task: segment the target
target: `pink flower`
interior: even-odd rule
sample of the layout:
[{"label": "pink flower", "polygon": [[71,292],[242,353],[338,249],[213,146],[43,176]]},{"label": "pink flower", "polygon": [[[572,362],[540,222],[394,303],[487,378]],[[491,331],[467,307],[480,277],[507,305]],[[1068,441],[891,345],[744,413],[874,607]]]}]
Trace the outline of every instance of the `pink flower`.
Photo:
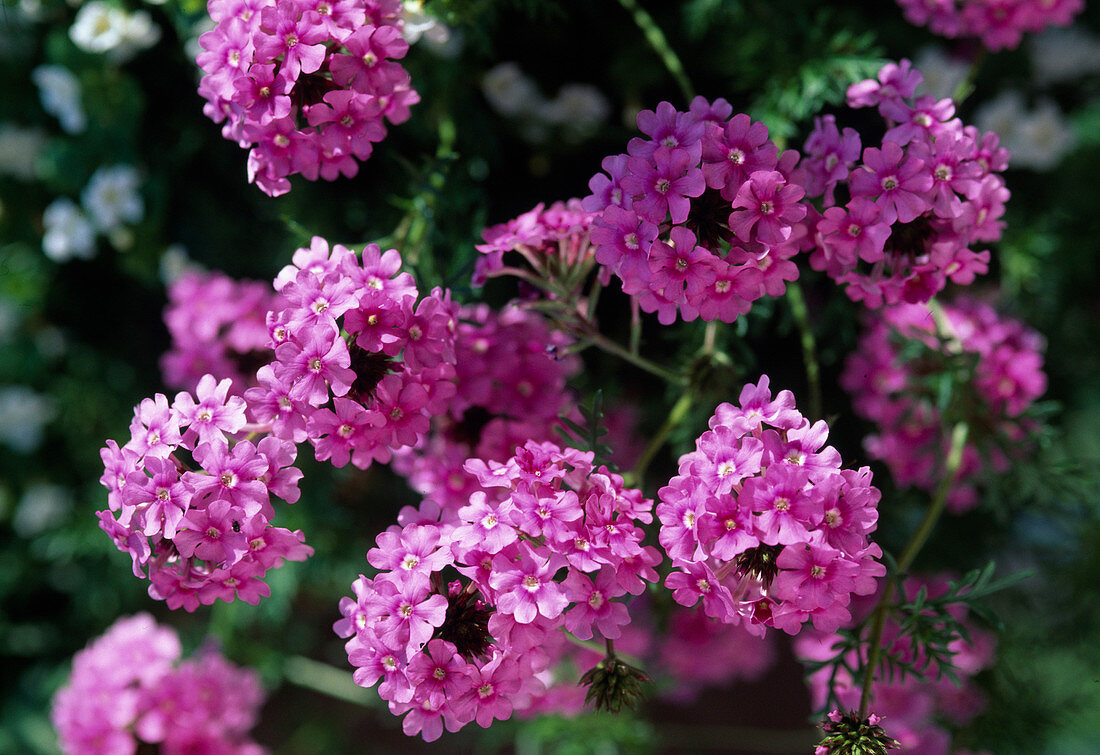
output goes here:
[{"label": "pink flower", "polygon": [[633,208],[640,216],[653,223],[662,223],[669,215],[675,224],[683,223],[687,218],[690,205],[689,198],[699,196],[706,186],[700,169],[692,166],[692,158],[687,150],[662,146],[656,149],[651,160],[640,157],[631,157],[627,164],[629,172],[622,180],[623,189],[633,196]]},{"label": "pink flower", "polygon": [[530,624],[539,614],[548,619],[556,619],[570,602],[560,585],[552,580],[561,567],[561,558],[553,556],[544,563],[540,562],[527,546],[521,544],[519,550],[520,559],[518,563],[498,554],[493,561],[493,572],[490,576],[489,584],[497,593],[497,608],[500,612],[511,615],[521,624]]},{"label": "pink flower", "polygon": [[893,142],[885,142],[881,150],[871,147],[864,150],[864,165],[853,171],[850,180],[853,197],[873,197],[881,209],[883,222],[892,224],[896,220],[905,223],[911,222],[932,207],[926,193],[932,188],[933,180],[922,160],[904,153],[899,145]]}]

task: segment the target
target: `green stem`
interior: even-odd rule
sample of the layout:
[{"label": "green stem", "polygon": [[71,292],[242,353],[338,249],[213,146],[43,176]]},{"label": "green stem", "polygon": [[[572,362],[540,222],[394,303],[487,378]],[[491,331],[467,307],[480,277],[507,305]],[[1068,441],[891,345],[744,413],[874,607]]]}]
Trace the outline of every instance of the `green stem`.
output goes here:
[{"label": "green stem", "polygon": [[642,453],[630,474],[634,485],[640,488],[643,484],[645,472],[659,449],[664,445],[673,429],[678,426],[692,405],[694,398],[691,390],[684,392],[674,405],[665,421],[652,438]]},{"label": "green stem", "polygon": [[959,354],[964,350],[962,342],[938,300],[934,298],[928,301],[927,305],[936,325],[937,333],[941,338],[946,340],[947,346],[951,354]]},{"label": "green stem", "polygon": [[899,573],[906,573],[927,540],[945,507],[946,499],[956,480],[960,468],[969,430],[967,423],[960,421],[952,429],[950,445],[947,457],[944,477],[942,478],[932,505],[897,562]]},{"label": "green stem", "polygon": [[674,385],[683,385],[687,382],[685,378],[637,354],[632,353],[629,349],[609,339],[594,329],[590,329],[581,336],[588,341],[603,350],[620,357],[641,369],[659,377]]},{"label": "green stem", "polygon": [[[898,575],[906,573],[930,535],[945,507],[947,497],[956,480],[960,467],[969,429],[965,422],[959,422],[953,427],[944,476],[941,480],[934,499],[924,518],[910,539],[897,562]],[[869,638],[868,660],[864,670],[859,716],[863,718],[867,716],[875,672],[881,656],[882,640],[886,617],[893,593],[894,581],[890,578],[874,610]]]},{"label": "green stem", "polygon": [[285,659],[282,669],[283,677],[291,683],[341,700],[364,706],[374,706],[379,698],[368,690],[358,686],[352,680],[352,676],[345,671],[303,656],[294,655]]},{"label": "green stem", "polygon": [[694,90],[687,76],[681,61],[669,44],[663,32],[649,13],[639,6],[637,0],[619,0],[620,5],[631,15],[635,23],[643,33],[651,48],[657,53],[665,67],[677,83],[686,102],[690,102],[694,97]]},{"label": "green stem", "polygon": [[640,308],[636,297],[630,297],[631,315],[630,348],[631,353],[635,354],[639,353],[642,325],[640,313]]},{"label": "green stem", "polygon": [[979,70],[987,54],[987,49],[980,46],[972,61],[966,77],[957,87],[952,94],[952,99],[957,107],[975,90],[975,81]]},{"label": "green stem", "polygon": [[704,342],[702,348],[702,354],[713,354],[715,349],[715,345],[718,321],[713,320],[708,323],[704,332]]},{"label": "green stem", "polygon": [[822,419],[822,399],[820,375],[820,369],[816,354],[816,343],[807,308],[800,285],[795,280],[787,283],[786,295],[799,331],[804,363],[810,394],[810,415],[815,419]]},{"label": "green stem", "polygon": [[609,650],[613,651],[613,644],[610,640],[602,643],[595,639],[589,640],[581,640],[571,633],[567,631],[563,630],[567,640],[580,647],[586,649],[603,656],[611,655],[625,661],[631,665],[641,668],[641,661],[636,657],[628,655],[609,652]]}]

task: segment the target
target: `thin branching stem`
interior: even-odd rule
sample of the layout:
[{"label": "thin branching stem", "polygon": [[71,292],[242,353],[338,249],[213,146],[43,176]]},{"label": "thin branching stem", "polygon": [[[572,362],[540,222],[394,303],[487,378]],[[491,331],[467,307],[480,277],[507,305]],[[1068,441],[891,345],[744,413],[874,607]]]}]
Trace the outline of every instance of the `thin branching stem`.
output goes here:
[{"label": "thin branching stem", "polygon": [[638,4],[637,0],[619,0],[620,5],[631,15],[635,23],[643,33],[649,45],[657,54],[679,87],[686,102],[690,102],[695,96],[694,89],[685,71],[683,64],[668,42],[663,32],[651,15]]},{"label": "thin branching stem", "polygon": [[643,485],[645,474],[649,465],[656,454],[665,443],[669,435],[680,423],[691,407],[694,400],[693,391],[685,391],[674,405],[665,421],[644,449],[631,472],[631,478],[639,488]]},{"label": "thin branching stem", "polygon": [[632,352],[626,347],[608,338],[593,328],[589,328],[582,334],[582,338],[601,349],[619,357],[641,369],[650,373],[674,385],[682,385],[686,384],[686,378],[651,361],[639,355]]},{"label": "thin branching stem", "polygon": [[[932,503],[922,521],[910,539],[897,562],[898,575],[906,573],[930,535],[945,508],[947,496],[954,485],[960,468],[969,428],[965,422],[959,422],[953,427],[945,472]],[[866,717],[871,699],[871,690],[875,674],[881,655],[884,626],[894,589],[894,581],[889,579],[874,610],[868,642],[868,659],[864,671],[859,714],[860,718]]]},{"label": "thin branching stem", "polygon": [[804,364],[810,396],[810,414],[815,419],[822,419],[822,396],[819,364],[816,352],[816,342],[802,290],[796,280],[787,283],[786,296],[799,331]]}]

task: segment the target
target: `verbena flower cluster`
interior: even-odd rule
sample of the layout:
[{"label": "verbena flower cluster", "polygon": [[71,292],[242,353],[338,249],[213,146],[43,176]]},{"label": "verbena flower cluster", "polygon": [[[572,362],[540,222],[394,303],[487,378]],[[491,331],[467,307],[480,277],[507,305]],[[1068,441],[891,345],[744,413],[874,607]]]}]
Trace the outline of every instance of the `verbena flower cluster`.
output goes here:
[{"label": "verbena flower cluster", "polygon": [[221,272],[190,270],[177,277],[168,287],[168,303],[163,318],[171,338],[171,347],[162,357],[160,363],[165,383],[174,388],[194,390],[203,375],[210,374],[219,379],[231,378],[233,389],[239,392],[255,384],[255,369],[270,359],[270,339],[265,314],[276,307],[276,295],[269,284],[257,281],[235,280]]},{"label": "verbena flower cluster", "polygon": [[806,193],[796,168],[800,156],[793,150],[780,155],[764,124],[741,114],[732,116],[732,106],[722,98],[711,103],[698,96],[687,111],[679,111],[667,101],[638,115],[638,128],[646,135],[629,141],[626,153],[604,158],[601,172],[588,182],[592,193],[582,201],[583,210],[601,213],[591,234],[596,260],[622,279],[624,293],[636,296],[642,311],[657,313],[661,324],[671,324],[678,314],[685,320],[732,321],[762,295],[778,296],[798,274],[793,258],[807,234],[802,222],[807,217]]},{"label": "verbena flower cluster", "polygon": [[449,293],[438,288],[421,298],[411,274],[401,272],[400,253],[369,244],[359,256],[345,247],[314,237],[310,247],[296,250],[291,264],[280,272],[274,283],[285,306],[268,314],[268,324],[276,359],[256,372],[260,385],[245,393],[259,422],[270,423],[274,436],[298,443],[308,438],[318,459],[342,468],[349,462],[364,469],[374,461],[388,462],[394,449],[415,445],[428,430],[431,416],[444,413],[454,394],[456,307],[450,302]]},{"label": "verbena flower cluster", "polygon": [[[883,650],[896,659],[922,670],[922,674],[879,673],[872,687],[875,712],[887,722],[890,736],[898,740],[901,752],[925,755],[946,755],[953,752],[949,727],[964,725],[985,708],[985,698],[973,677],[993,663],[995,635],[977,627],[969,618],[965,603],[953,603],[949,611],[965,627],[968,637],[957,637],[948,645],[953,673],[959,678],[957,683],[944,674],[936,659],[927,656],[921,647],[915,647],[911,637],[903,634],[896,618],[887,618],[882,641]],[[859,667],[860,661],[852,650],[834,678],[828,666],[808,675],[811,701],[815,709],[825,705],[830,686],[842,706],[859,709],[862,679],[851,677],[850,669]],[[826,660],[834,655],[833,646],[841,639],[836,634],[806,631],[795,640],[795,654],[805,661]],[[923,586],[929,598],[934,599],[948,592],[948,575],[930,576],[905,580],[905,602],[912,601]],[[868,598],[857,613],[866,614],[874,603]]]},{"label": "verbena flower cluster", "polygon": [[868,455],[886,463],[898,485],[914,485],[932,492],[942,479],[950,438],[939,402],[943,375],[952,374],[950,360],[966,360],[960,367],[972,371],[953,406],[969,420],[970,432],[957,479],[947,499],[948,508],[958,513],[978,504],[978,488],[985,470],[1003,471],[1030,447],[1027,438],[1037,424],[1025,416],[1028,409],[1045,390],[1042,337],[1019,321],[999,316],[992,307],[972,299],[960,298],[942,306],[945,333],[941,331],[927,306],[902,304],[888,307],[872,320],[846,365],[840,383],[852,396],[854,411],[877,425],[877,432],[864,439]]},{"label": "verbena flower cluster", "polygon": [[[303,560],[312,553],[300,533],[273,525],[272,495],[292,504],[298,499],[297,445],[308,439],[318,460],[364,468],[375,460],[388,461],[394,449],[415,445],[429,428],[431,415],[444,413],[455,392],[455,309],[442,290],[420,299],[411,275],[400,272],[400,254],[370,245],[359,255],[315,236],[309,248],[299,249],[274,282],[277,295],[261,286],[228,283],[221,278],[203,294],[184,285],[166,314],[174,325],[194,327],[201,342],[208,336],[212,355],[227,347],[234,330],[224,321],[230,312],[237,314],[247,342],[255,337],[256,305],[271,303],[264,326],[267,363],[258,369],[243,396],[231,393],[232,380],[205,374],[193,393],[182,391],[171,404],[161,393],[136,407],[129,441],[121,447],[113,440],[100,452],[106,469],[101,481],[108,490],[108,510],[99,512],[102,527],[132,559],[135,575],[150,577],[149,595],[190,611],[202,604],[238,598],[254,603],[270,593],[262,575],[285,560]],[[236,290],[253,294],[230,305],[223,297]]]},{"label": "verbena flower cluster", "polygon": [[443,411],[432,418],[431,430],[416,446],[396,451],[393,460],[393,469],[406,477],[411,487],[452,513],[468,503],[471,494],[480,488],[476,478],[465,470],[466,460],[472,457],[503,462],[528,440],[540,442],[553,439],[559,416],[568,412],[572,401],[565,382],[581,368],[577,356],[563,354],[570,341],[559,331],[551,330],[544,318],[536,312],[510,305],[498,312],[483,304],[460,308],[455,336],[455,393]]},{"label": "verbena flower cluster", "polygon": [[[480,287],[491,277],[512,275],[545,292],[548,286],[554,285],[565,291],[574,292],[583,285],[595,264],[593,248],[590,244],[590,234],[599,215],[585,210],[578,199],[571,199],[566,202],[556,202],[547,207],[543,203],[514,219],[485,229],[482,234],[484,242],[476,247],[481,254],[476,263],[472,283]],[[529,267],[519,267],[504,264],[504,254],[514,251],[524,259]]]},{"label": "verbena flower cluster", "polygon": [[442,511],[429,501],[417,512],[405,511],[398,525],[380,534],[367,559],[380,572],[372,578],[361,575],[353,585],[355,597],[341,600],[342,619],[333,627],[340,636],[349,638],[346,647],[357,684],[377,687],[395,715],[404,715],[403,730],[431,741],[474,720],[481,726],[533,707],[545,696],[565,630],[578,638],[617,638],[631,617],[622,596],[639,594],[659,577],[653,567],[661,560],[656,548],[641,545],[645,532],[637,525],[652,522],[651,502],[637,490],[625,488],[621,477],[593,464],[593,454],[545,443],[528,442],[503,463],[471,458],[465,467],[481,486],[457,512]]},{"label": "verbena flower cluster", "polygon": [[74,755],[134,753],[149,748],[169,755],[198,752],[257,755],[263,750],[247,737],[265,697],[256,673],[230,664],[213,648],[206,648],[192,659],[181,661],[181,642],[173,629],[158,625],[148,613],[120,619],[73,658],[72,675],[54,697],[51,716],[63,751]]},{"label": "verbena flower cluster", "polygon": [[793,394],[782,390],[773,399],[766,375],[755,385],[745,385],[737,405],[719,404],[706,431],[696,440],[696,450],[680,457],[678,475],[659,491],[660,542],[675,568],[664,581],[678,603],[690,607],[702,600],[704,613],[727,623],[738,624],[761,636],[770,626],[795,635],[809,619],[821,631],[834,631],[851,618],[847,607],[853,595],[871,594],[886,568],[876,560],[882,551],[867,538],[876,527],[879,492],[872,484],[869,469],[842,470],[839,452],[826,444],[828,429],[824,420],[812,424],[795,409]]},{"label": "verbena flower cluster", "polygon": [[1008,156],[993,133],[981,134],[955,117],[955,103],[949,98],[937,100],[928,95],[912,98],[923,76],[905,60],[883,66],[877,78],[853,84],[847,92],[850,107],[877,107],[888,128],[879,146],[862,149],[860,135],[852,128],[838,129],[834,116],[821,116],[806,143],[807,194],[823,197],[824,211],[814,222],[815,249],[809,262],[846,287],[847,296],[872,308],[903,301],[926,302],[950,281],[965,285],[988,270],[989,252],[970,250],[975,243],[997,241],[1003,232],[1001,218],[1009,193],[1000,174],[1007,166]]},{"label": "verbena flower cluster", "polygon": [[897,0],[909,22],[921,26],[926,26],[934,33],[947,37],[978,37],[986,48],[993,50],[1012,49],[1018,46],[1024,32],[1038,32],[1051,25],[1068,26],[1075,15],[1084,8],[1084,0]]},{"label": "verbena flower cluster", "polygon": [[245,399],[229,395],[230,380],[206,375],[199,382],[194,395],[181,391],[170,405],[163,393],[143,400],[135,410],[130,439],[121,447],[112,439],[100,452],[106,470],[100,481],[108,490],[108,509],[98,512],[100,524],[119,549],[130,554],[135,576],[150,578],[149,596],[190,611],[219,599],[230,602],[236,598],[254,604],[271,591],[261,577],[284,560],[303,560],[313,553],[301,533],[271,524],[275,516],[272,496],[293,504],[300,495],[297,485],[303,473],[293,466],[297,451],[294,443],[268,435],[254,442],[255,427],[247,424]]},{"label": "verbena flower cluster", "polygon": [[217,27],[199,37],[203,51],[196,60],[205,73],[198,91],[208,102],[203,111],[218,124],[224,121],[223,136],[249,149],[248,179],[272,197],[290,190],[289,175],[300,173],[310,180],[352,177],[386,133],[385,120],[398,125],[409,118],[409,107],[420,100],[404,68],[396,61],[405,55],[409,46],[401,34],[401,0],[209,0],[208,10]]}]

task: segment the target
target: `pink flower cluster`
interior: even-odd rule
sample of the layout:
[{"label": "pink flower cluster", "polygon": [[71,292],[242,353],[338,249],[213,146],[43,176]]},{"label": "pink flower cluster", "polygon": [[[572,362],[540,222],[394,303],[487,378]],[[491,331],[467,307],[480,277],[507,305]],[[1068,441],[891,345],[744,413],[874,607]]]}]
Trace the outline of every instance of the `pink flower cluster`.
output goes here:
[{"label": "pink flower cluster", "polygon": [[[847,92],[850,107],[877,106],[888,127],[880,147],[867,147],[860,152],[860,135],[849,127],[840,132],[832,115],[818,118],[805,147],[808,194],[824,196],[824,211],[816,220],[813,234],[817,245],[810,259],[811,265],[847,287],[847,296],[872,308],[903,301],[926,302],[950,281],[965,285],[988,270],[989,251],[973,252],[970,245],[999,240],[1004,224],[1000,221],[1009,193],[1000,174],[1007,166],[1008,154],[993,133],[982,134],[956,118],[953,100],[912,96],[923,76],[905,60],[885,65],[876,79],[853,84]],[[834,198],[838,187],[849,200],[840,206]]]},{"label": "pink flower cluster", "polygon": [[411,274],[399,272],[402,260],[396,250],[381,251],[375,243],[367,246],[360,257],[345,247],[314,237],[309,248],[299,249],[274,282],[284,307],[268,314],[268,327],[275,360],[257,371],[258,386],[244,393],[257,422],[269,424],[274,437],[298,443],[308,439],[318,459],[343,468],[349,461],[359,468],[390,460],[393,449],[414,445],[428,430],[431,416],[444,413],[454,395],[456,308],[440,288],[420,299]]},{"label": "pink flower cluster", "polygon": [[576,356],[555,356],[570,343],[560,331],[551,331],[543,317],[536,312],[511,305],[498,312],[483,304],[461,308],[455,338],[455,393],[444,411],[433,418],[431,432],[413,448],[402,449],[393,456],[393,468],[406,477],[411,487],[449,511],[456,511],[467,504],[471,494],[480,488],[476,478],[465,470],[465,461],[472,457],[500,462],[514,455],[516,448],[530,439],[539,442],[554,439],[553,427],[571,405],[565,381],[579,370],[580,363]]},{"label": "pink flower cluster", "polygon": [[180,640],[171,628],[160,626],[147,613],[117,620],[106,632],[74,656],[71,678],[54,696],[51,716],[62,751],[76,755],[121,755],[147,748],[171,755],[203,752],[242,755],[258,755],[263,749],[247,738],[265,696],[256,674],[228,663],[217,651],[207,648],[194,658],[181,662]]},{"label": "pink flower cluster", "polygon": [[579,638],[617,638],[630,619],[625,603],[615,598],[638,594],[659,577],[653,567],[661,560],[656,548],[641,545],[645,533],[637,524],[651,522],[651,502],[604,467],[593,468],[593,454],[530,441],[503,463],[471,458],[465,468],[482,486],[461,509],[449,512],[426,500],[419,511],[405,510],[396,525],[380,535],[367,560],[380,571],[373,579],[362,575],[353,585],[355,597],[341,600],[342,618],[333,629],[348,640],[346,647],[356,683],[368,687],[376,684],[395,715],[404,715],[404,732],[431,741],[474,720],[481,726],[537,705],[547,695],[552,666],[565,639],[562,628]]},{"label": "pink flower cluster", "polygon": [[795,635],[808,619],[821,631],[833,631],[851,618],[847,607],[852,596],[871,593],[886,569],[877,560],[882,551],[867,538],[876,527],[879,492],[872,484],[869,469],[842,470],[839,452],[826,444],[828,429],[824,420],[811,425],[795,408],[792,394],[785,390],[772,397],[767,375],[756,385],[745,385],[737,405],[719,404],[706,431],[696,440],[696,450],[679,458],[679,474],[659,491],[660,542],[675,568],[664,582],[679,605],[693,606],[702,599],[705,614],[727,623],[738,624],[760,636],[771,626]]},{"label": "pink flower cluster", "polygon": [[[901,305],[885,308],[879,317],[873,319],[846,365],[840,383],[852,395],[855,412],[878,425],[878,431],[864,441],[869,456],[885,462],[898,485],[915,485],[932,492],[940,481],[950,439],[939,409],[937,377],[950,368],[946,360],[954,354],[974,360],[971,388],[958,398],[958,408],[967,412],[971,428],[958,477],[946,502],[957,513],[978,505],[978,488],[985,465],[991,462],[995,471],[1007,469],[1010,459],[1005,453],[1027,453],[1027,437],[1034,425],[1022,415],[1045,390],[1042,337],[1019,321],[1000,317],[990,306],[964,297],[941,307],[951,332],[938,335],[936,320],[925,305]],[[921,342],[928,350],[911,361],[905,361],[906,343]]]},{"label": "pink flower cluster", "polygon": [[193,323],[211,339],[213,353],[235,331],[221,322],[231,311],[238,314],[250,338],[257,305],[264,295],[273,308],[266,316],[264,342],[273,361],[260,367],[243,396],[231,394],[231,380],[204,375],[194,393],[180,392],[171,404],[163,394],[143,401],[135,410],[130,440],[120,448],[113,440],[100,452],[106,469],[101,481],[108,489],[108,510],[99,512],[101,526],[133,560],[134,574],[151,579],[150,595],[191,611],[201,604],[238,598],[254,603],[270,592],[260,577],[286,559],[303,560],[312,553],[300,533],[273,526],[272,494],[290,503],[298,500],[301,471],[294,467],[298,444],[309,439],[318,460],[364,468],[374,460],[389,461],[392,450],[415,445],[430,428],[430,417],[445,412],[454,393],[456,309],[440,289],[419,300],[412,275],[400,272],[400,254],[370,244],[359,257],[348,249],[315,236],[309,249],[299,249],[275,281],[277,294],[246,286],[255,295],[235,308],[220,297],[236,288],[229,282],[217,295],[183,294],[168,315],[177,324]]},{"label": "pink flower cluster", "polygon": [[251,149],[248,160],[248,178],[272,197],[290,191],[289,175],[300,173],[310,180],[355,176],[359,164],[386,135],[385,119],[396,125],[408,119],[410,106],[420,100],[404,68],[396,60],[405,56],[408,46],[401,33],[401,0],[208,0],[208,10],[217,27],[201,36],[197,62],[204,72],[198,91],[208,102],[203,111],[216,123],[224,121],[223,136]]},{"label": "pink flower cluster", "polygon": [[264,315],[276,306],[274,293],[268,284],[257,281],[237,281],[220,272],[188,271],[172,282],[168,289],[169,303],[163,316],[171,338],[171,349],[160,358],[165,384],[177,389],[194,390],[203,374],[213,374],[217,379],[230,378],[235,389],[239,391],[255,383],[255,368],[269,360],[269,334]]},{"label": "pink flower cluster", "polygon": [[[881,647],[893,656],[923,669],[924,679],[911,674],[878,675],[872,686],[872,697],[876,713],[885,720],[889,735],[898,740],[901,745],[899,752],[926,755],[947,755],[955,751],[951,746],[951,734],[946,726],[963,726],[986,707],[984,696],[972,679],[979,671],[992,665],[995,645],[995,635],[978,628],[968,621],[966,605],[959,603],[948,609],[966,628],[971,640],[957,638],[949,644],[954,670],[960,681],[958,685],[945,676],[936,679],[939,669],[935,660],[927,658],[913,643],[911,637],[901,636],[899,625],[894,618],[887,618]],[[810,631],[802,634],[795,641],[795,654],[805,661],[826,660],[834,657],[833,647],[840,638],[834,634]],[[862,678],[854,680],[847,668],[841,667],[832,683],[842,708],[858,709],[861,695]],[[936,598],[946,593],[948,576],[940,575],[929,578],[910,578],[905,581],[906,600],[913,600],[921,587],[925,587],[929,598]],[[808,676],[812,704],[816,709],[825,705],[832,668],[827,666]],[[860,666],[853,649],[847,659],[849,669]],[[867,599],[859,613],[866,614],[875,601]]]},{"label": "pink flower cluster", "polygon": [[742,114],[732,116],[732,106],[722,98],[710,103],[698,96],[685,113],[666,102],[638,114],[638,126],[647,138],[633,138],[628,144],[627,153],[604,158],[601,172],[589,181],[590,195],[583,200],[583,210],[602,213],[590,235],[597,261],[623,280],[623,292],[635,296],[644,312],[657,312],[661,323],[670,324],[675,318],[732,321],[760,297],[782,295],[787,281],[796,279],[799,271],[791,260],[807,236],[803,223],[808,211],[796,151],[779,153],[765,125]]},{"label": "pink flower cluster", "polygon": [[931,32],[950,38],[961,37],[978,37],[984,46],[992,50],[1015,48],[1020,42],[1024,32],[1038,32],[1051,25],[1068,26],[1075,15],[1084,8],[1084,0],[898,0],[906,19],[916,25],[928,27]]},{"label": "pink flower cluster", "polygon": [[[589,236],[598,215],[585,210],[578,199],[571,199],[566,202],[555,202],[548,209],[542,202],[526,213],[504,223],[487,228],[482,232],[484,243],[475,247],[484,256],[478,257],[473,276],[473,285],[482,287],[489,277],[513,275],[540,288],[545,281],[555,281],[572,290],[582,286],[594,262],[594,253],[589,241]],[[529,270],[504,264],[504,254],[515,251],[529,264]]]},{"label": "pink flower cluster", "polygon": [[180,392],[171,405],[163,394],[144,399],[135,410],[130,439],[121,449],[113,439],[100,452],[106,470],[100,481],[108,490],[108,510],[98,512],[100,524],[121,551],[130,553],[135,576],[150,578],[149,596],[167,601],[169,607],[194,611],[198,605],[239,598],[253,605],[271,592],[261,577],[284,560],[303,560],[312,554],[301,532],[273,526],[272,495],[292,504],[298,499],[301,471],[293,466],[297,450],[293,442],[269,436],[255,442],[250,434],[258,430],[246,422],[245,399],[229,395],[230,379],[218,383],[208,374],[200,380],[195,394]]}]

